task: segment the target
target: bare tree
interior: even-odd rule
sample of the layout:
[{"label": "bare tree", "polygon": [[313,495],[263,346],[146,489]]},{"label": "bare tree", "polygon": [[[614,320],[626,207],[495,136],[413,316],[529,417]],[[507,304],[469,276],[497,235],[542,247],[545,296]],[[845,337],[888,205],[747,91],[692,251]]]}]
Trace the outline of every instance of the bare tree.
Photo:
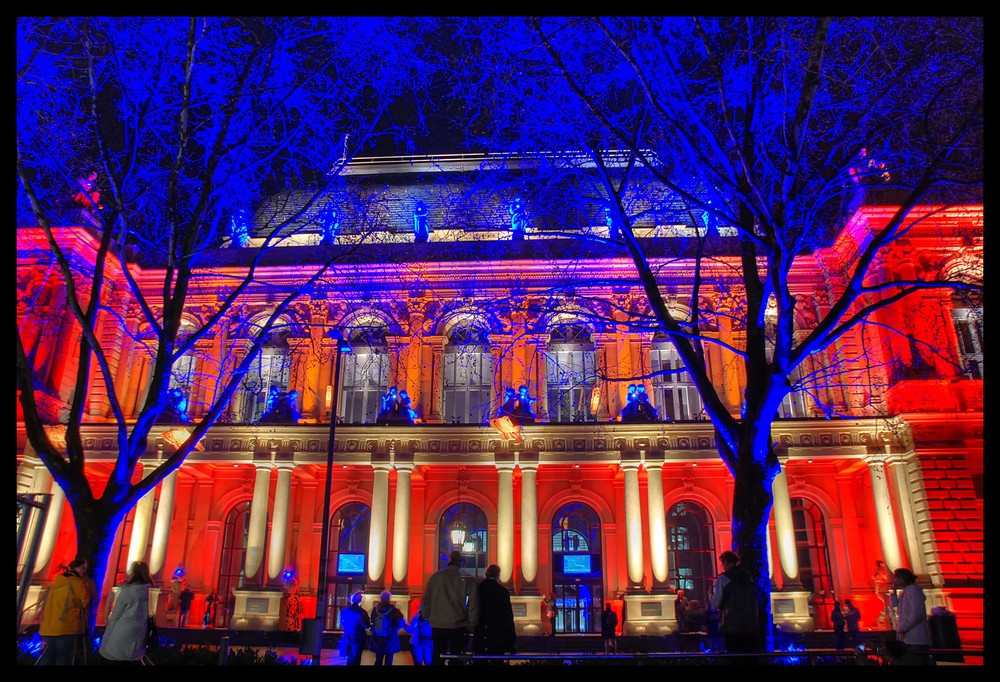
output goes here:
[{"label": "bare tree", "polygon": [[[318,233],[329,216],[327,203],[340,171],[356,152],[373,149],[381,137],[399,132],[385,116],[391,105],[424,84],[413,31],[400,19],[325,18],[31,17],[18,20],[17,149],[19,245],[19,330],[17,348],[17,384],[28,440],[65,493],[75,516],[78,556],[89,559],[96,585],[102,585],[117,527],[138,500],[179,467],[214,423],[227,416],[231,399],[252,372],[262,346],[287,324],[301,324],[292,307],[297,298],[322,295],[315,285],[345,247],[331,247],[299,236],[304,227]],[[189,426],[189,434],[162,463],[132,480],[155,425],[166,418],[172,384],[186,371],[199,343],[233,334],[249,340],[243,356],[222,355],[221,365],[210,370],[216,380]],[[88,478],[81,426],[89,417],[96,395],[104,416],[117,426],[118,457],[104,491],[97,493]],[[122,339],[128,339],[151,355],[148,389],[130,419],[123,408],[117,355]],[[77,327],[60,349],[71,379],[55,392],[36,371],[43,363],[39,336],[47,324],[57,324],[65,307]],[[305,280],[292,286],[263,281],[258,273],[277,252],[305,267]],[[363,207],[356,207],[353,243],[361,243],[379,225],[364,221]],[[300,189],[293,210],[280,203],[283,190]],[[64,427],[65,443],[59,443],[50,427],[57,421]],[[65,304],[49,298],[53,290],[65,290]],[[89,616],[93,626],[99,594]],[[129,307],[140,324],[128,322]]]},{"label": "bare tree", "polygon": [[[818,17],[648,18],[521,17],[460,22],[454,32],[466,48],[457,52],[463,84],[454,92],[478,118],[469,132],[472,143],[494,152],[550,151],[554,162],[541,164],[534,178],[511,180],[544,188],[535,196],[535,228],[542,221],[634,263],[634,273],[616,284],[641,287],[646,304],[627,312],[634,326],[660,332],[674,344],[714,426],[718,453],[734,477],[733,545],[758,582],[762,647],[771,640],[766,542],[772,482],[780,467],[771,436],[772,423],[785,396],[866,372],[886,373],[868,354],[874,335],[899,333],[878,323],[878,313],[929,290],[981,293],[981,273],[970,278],[940,269],[894,279],[877,276],[889,254],[931,214],[982,199],[982,20],[975,18],[822,18]],[[900,207],[883,225],[859,237],[852,251],[831,259],[832,238],[856,207],[872,199]],[[709,374],[706,358],[710,345],[720,346],[746,379],[741,404],[732,405]],[[805,259],[828,269],[824,306],[797,299],[792,290],[793,266]],[[575,214],[546,210],[544,197],[560,177],[576,191]],[[670,247],[658,226],[681,224],[691,237]],[[683,259],[694,267],[682,283],[671,263]],[[727,343],[716,332],[721,325],[739,332]],[[943,360],[936,369],[960,374],[962,368]],[[828,417],[845,408],[824,404]]]}]

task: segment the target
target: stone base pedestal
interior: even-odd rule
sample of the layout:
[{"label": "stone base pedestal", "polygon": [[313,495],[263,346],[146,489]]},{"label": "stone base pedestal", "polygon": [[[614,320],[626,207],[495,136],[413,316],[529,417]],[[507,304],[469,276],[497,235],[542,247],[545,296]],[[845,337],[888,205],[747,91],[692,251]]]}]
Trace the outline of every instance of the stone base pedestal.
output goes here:
[{"label": "stone base pedestal", "polygon": [[791,633],[812,632],[814,628],[814,621],[809,612],[809,601],[810,593],[806,591],[772,591],[771,596],[771,604],[772,616],[775,628],[783,632]]},{"label": "stone base pedestal", "polygon": [[231,622],[231,628],[235,630],[257,630],[274,631],[279,630],[284,615],[281,608],[283,592],[279,591],[234,590],[235,602]]},{"label": "stone base pedestal", "polygon": [[515,629],[518,636],[541,636],[545,634],[544,627],[545,627],[540,595],[511,595],[511,603],[514,615]]},{"label": "stone base pedestal", "polygon": [[625,605],[625,609],[623,630],[625,635],[666,635],[671,633],[678,627],[675,615],[676,594],[626,594],[623,598]]}]

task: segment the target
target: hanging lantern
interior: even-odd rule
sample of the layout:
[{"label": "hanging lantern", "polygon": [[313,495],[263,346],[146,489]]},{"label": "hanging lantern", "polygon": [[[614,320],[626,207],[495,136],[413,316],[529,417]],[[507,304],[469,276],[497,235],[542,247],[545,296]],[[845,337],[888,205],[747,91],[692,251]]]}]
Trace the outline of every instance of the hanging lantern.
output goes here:
[{"label": "hanging lantern", "polygon": [[[162,439],[176,449],[192,435],[187,429],[181,428],[175,428],[162,432]],[[205,449],[200,440],[194,447],[194,451],[204,451]]]},{"label": "hanging lantern", "polygon": [[466,539],[468,528],[465,520],[465,516],[461,508],[462,501],[461,499],[463,483],[462,478],[462,470],[459,466],[458,477],[458,501],[456,505],[456,512],[450,530],[450,535],[451,543],[453,548],[463,548]]},{"label": "hanging lantern", "polygon": [[592,390],[590,398],[590,413],[595,414],[599,411],[601,397],[601,393],[599,385],[595,385]]}]

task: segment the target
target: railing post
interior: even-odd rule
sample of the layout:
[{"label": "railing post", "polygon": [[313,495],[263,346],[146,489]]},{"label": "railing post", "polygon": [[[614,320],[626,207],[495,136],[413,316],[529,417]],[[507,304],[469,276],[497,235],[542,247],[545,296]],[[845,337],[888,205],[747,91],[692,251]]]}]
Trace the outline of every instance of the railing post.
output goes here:
[{"label": "railing post", "polygon": [[230,637],[228,636],[221,637],[218,652],[218,665],[223,666],[227,665],[228,658]]}]

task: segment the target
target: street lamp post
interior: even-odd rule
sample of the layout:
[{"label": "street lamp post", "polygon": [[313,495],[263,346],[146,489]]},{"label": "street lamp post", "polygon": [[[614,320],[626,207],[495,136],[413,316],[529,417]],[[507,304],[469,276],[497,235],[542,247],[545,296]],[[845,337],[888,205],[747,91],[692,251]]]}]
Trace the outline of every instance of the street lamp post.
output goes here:
[{"label": "street lamp post", "polygon": [[337,419],[337,404],[342,354],[352,351],[350,346],[339,331],[332,331],[330,335],[337,343],[332,385],[330,425],[327,454],[319,564],[319,574],[316,593],[317,597],[315,618],[303,620],[301,636],[300,653],[313,656],[317,664],[321,663],[326,602],[330,523],[330,513],[332,489],[332,475],[334,460],[334,442]]}]

